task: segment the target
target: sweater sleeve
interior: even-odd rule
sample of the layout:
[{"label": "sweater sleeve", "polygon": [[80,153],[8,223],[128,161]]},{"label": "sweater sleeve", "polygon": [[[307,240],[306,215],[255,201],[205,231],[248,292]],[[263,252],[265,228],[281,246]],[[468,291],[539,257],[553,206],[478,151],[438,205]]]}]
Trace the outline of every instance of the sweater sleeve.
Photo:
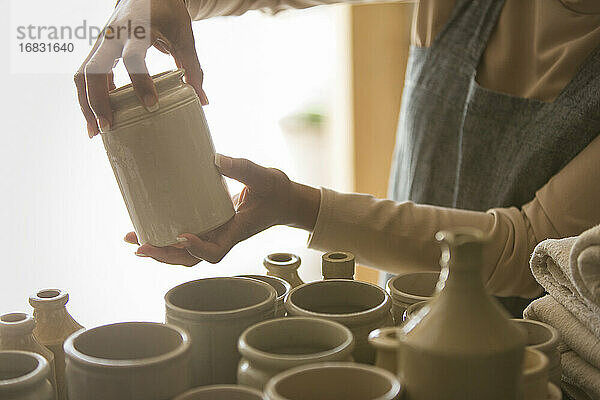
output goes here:
[{"label": "sweater sleeve", "polygon": [[396,273],[409,270],[430,270],[439,268],[440,251],[432,238],[438,230],[456,226],[468,226],[477,228],[488,234],[491,239],[484,252],[483,275],[490,293],[501,296],[516,296],[531,298],[541,293],[541,288],[530,273],[528,262],[532,250],[539,241],[552,237],[563,237],[577,234],[600,222],[600,194],[600,138],[597,138],[537,192],[535,198],[520,209],[515,207],[493,209],[486,212],[478,212],[378,199],[368,195],[358,194],[342,194],[326,189],[321,189],[321,204],[316,224],[309,240],[309,247],[325,251],[344,250],[355,252],[358,262]]}]

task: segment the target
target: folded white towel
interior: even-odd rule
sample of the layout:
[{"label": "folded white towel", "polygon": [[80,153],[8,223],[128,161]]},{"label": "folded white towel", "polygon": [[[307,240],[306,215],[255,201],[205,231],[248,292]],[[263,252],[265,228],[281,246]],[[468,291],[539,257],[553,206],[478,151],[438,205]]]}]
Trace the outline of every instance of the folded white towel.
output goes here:
[{"label": "folded white towel", "polygon": [[586,362],[573,351],[567,351],[561,354],[562,377],[561,380],[578,388],[592,399],[600,399],[600,371]]},{"label": "folded white towel", "polygon": [[[544,289],[589,329],[596,337],[600,337],[600,307],[592,300],[586,297],[591,293],[599,293],[596,288],[600,281],[595,281],[594,268],[589,265],[594,262],[597,249],[594,241],[597,235],[600,243],[600,230],[593,228],[581,235],[582,241],[575,247],[580,238],[576,237],[561,239],[548,239],[538,244],[535,249],[530,262],[533,275]],[[577,267],[577,260],[582,260],[586,264],[581,269]],[[591,283],[590,287],[583,283],[589,279]],[[571,254],[573,258],[573,267],[569,262]],[[584,271],[583,276],[579,271]]]},{"label": "folded white towel", "polygon": [[573,246],[570,256],[570,264],[571,274],[574,284],[582,298],[586,301],[591,308],[600,309],[600,225],[586,231],[580,235]]}]

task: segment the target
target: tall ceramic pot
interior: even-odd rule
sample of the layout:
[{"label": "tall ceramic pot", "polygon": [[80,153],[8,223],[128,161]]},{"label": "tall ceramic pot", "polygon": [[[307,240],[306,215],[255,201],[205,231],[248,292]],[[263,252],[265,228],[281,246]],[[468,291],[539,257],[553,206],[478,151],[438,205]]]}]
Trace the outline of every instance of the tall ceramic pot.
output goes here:
[{"label": "tall ceramic pot", "polygon": [[387,290],[392,298],[392,311],[396,325],[400,325],[403,320],[403,314],[407,308],[416,303],[423,301],[429,300],[435,295],[437,282],[439,281],[439,271],[418,271],[414,272],[408,272],[400,274],[389,279],[387,283]]},{"label": "tall ceramic pot", "polygon": [[37,353],[20,351],[0,351],[0,398],[8,400],[55,400],[54,390],[49,380],[50,368],[46,359]]},{"label": "tall ceramic pot", "polygon": [[262,390],[270,378],[280,372],[297,366],[319,362],[344,361],[352,361],[351,355],[354,347],[353,336],[349,329],[342,325],[334,322],[316,318],[289,317],[267,321],[254,325],[243,332],[238,341],[238,348],[242,358],[238,367],[237,380],[239,384],[250,386]]},{"label": "tall ceramic pot", "polygon": [[284,317],[286,313],[284,302],[285,297],[291,289],[291,285],[286,281],[280,278],[274,276],[256,275],[238,275],[241,277],[256,279],[264,282],[269,284],[275,289],[277,294],[275,308],[275,318]]},{"label": "tall ceramic pot", "polygon": [[292,289],[286,300],[286,308],[289,316],[300,316],[321,318],[340,323],[349,328],[354,335],[355,345],[353,356],[357,362],[372,364],[375,360],[375,352],[368,342],[368,336],[371,331],[378,328],[392,325],[391,306],[391,300],[386,292],[378,286],[368,283],[350,280],[333,280],[311,282]]},{"label": "tall ceramic pot", "polygon": [[293,288],[303,284],[304,283],[298,275],[298,270],[301,264],[301,260],[299,256],[289,253],[273,253],[264,258],[263,263],[264,266],[267,270],[267,275],[281,278],[288,282]]},{"label": "tall ceramic pot", "polygon": [[211,385],[198,388],[192,389],[178,396],[174,400],[262,400],[263,398],[262,392],[255,389],[238,385]]},{"label": "tall ceramic pot", "polygon": [[440,293],[401,327],[399,338],[401,342],[399,362],[400,379],[405,385],[407,400],[475,399],[498,400],[517,400],[525,343],[525,337],[516,326],[508,320],[508,316],[496,300],[486,293],[481,272],[482,268],[482,250],[486,239],[480,231],[468,228],[457,228],[435,234],[442,247]]},{"label": "tall ceramic pot", "polygon": [[512,319],[513,322],[526,331],[526,344],[528,348],[540,351],[548,357],[549,363],[549,371],[550,381],[555,385],[560,387],[561,381],[561,371],[560,354],[558,349],[558,345],[560,341],[560,333],[554,327],[539,321],[520,319]]},{"label": "tall ceramic pot", "polygon": [[334,252],[329,252],[322,255],[322,273],[323,279],[354,279],[355,269],[355,258],[353,254],[349,252],[339,251],[332,251]]},{"label": "tall ceramic pot", "polygon": [[177,236],[182,233],[193,233],[199,235],[213,230],[233,217],[234,209],[224,181],[214,164],[215,151],[203,110],[192,86],[183,82],[183,69],[155,75],[153,79],[158,95],[158,109],[152,112],[147,111],[141,104],[130,85],[112,91],[109,96],[114,118],[110,131],[102,132],[102,138],[108,157],[140,243],[148,243],[158,247],[177,244]]},{"label": "tall ceramic pot", "polygon": [[274,317],[276,291],[268,284],[254,279],[235,277],[233,278],[210,278],[188,282],[173,288],[165,294],[166,310],[166,321],[185,329],[190,333],[192,341],[192,372],[193,386],[236,383],[236,372],[240,357],[237,348],[238,338],[245,329],[257,323]]},{"label": "tall ceramic pot", "polygon": [[328,400],[332,399],[355,400],[396,400],[400,398],[402,389],[400,383],[394,375],[387,371],[373,366],[351,363],[319,363],[297,367],[281,373],[271,379],[265,389],[264,400]]},{"label": "tall ceramic pot", "polygon": [[65,357],[63,347],[64,341],[73,333],[84,328],[74,320],[68,312],[66,307],[69,297],[68,293],[58,289],[42,289],[29,297],[29,303],[34,309],[33,315],[36,322],[35,328],[33,332],[37,340],[51,351],[54,355],[58,400],[67,400],[67,394],[64,375],[65,363]]},{"label": "tall ceramic pot", "polygon": [[48,378],[52,385],[56,396],[56,379],[54,358],[54,354],[37,340],[33,334],[36,324],[35,320],[31,315],[24,313],[9,313],[0,316],[0,350],[18,350],[34,352],[43,356],[48,362],[50,371]]},{"label": "tall ceramic pot", "polygon": [[189,371],[190,361],[190,342],[188,334],[179,327],[157,323],[143,322],[128,322],[102,326],[87,330],[80,330],[69,337],[65,342],[64,346],[66,357],[66,378],[68,390],[68,398],[72,400],[169,400],[191,387]]}]

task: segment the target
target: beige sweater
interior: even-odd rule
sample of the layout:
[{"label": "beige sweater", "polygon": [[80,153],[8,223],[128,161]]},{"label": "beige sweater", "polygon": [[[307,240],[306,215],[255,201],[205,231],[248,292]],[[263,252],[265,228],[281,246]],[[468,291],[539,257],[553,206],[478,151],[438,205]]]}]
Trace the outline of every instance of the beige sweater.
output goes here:
[{"label": "beige sweater", "polygon": [[[309,242],[310,247],[322,250],[344,249],[354,252],[360,262],[392,272],[437,268],[439,251],[433,240],[435,231],[454,226],[472,226],[489,233],[492,239],[485,252],[485,276],[489,290],[496,295],[530,297],[538,295],[541,290],[529,271],[528,260],[535,244],[545,239],[577,235],[600,221],[600,138],[599,136],[561,171],[537,191],[535,198],[521,207],[499,208],[483,212],[475,212],[383,200],[360,194],[342,194],[322,188],[319,214]],[[583,61],[600,42],[600,0],[507,0],[478,69],[476,81],[484,87],[522,97],[552,101],[572,78]],[[200,19],[222,15],[239,15],[252,9],[276,12],[286,8],[300,8],[340,2],[333,0],[188,0],[188,8],[193,18]],[[429,46],[448,18],[454,5],[455,0],[421,0],[416,7],[412,42],[418,46]]]}]

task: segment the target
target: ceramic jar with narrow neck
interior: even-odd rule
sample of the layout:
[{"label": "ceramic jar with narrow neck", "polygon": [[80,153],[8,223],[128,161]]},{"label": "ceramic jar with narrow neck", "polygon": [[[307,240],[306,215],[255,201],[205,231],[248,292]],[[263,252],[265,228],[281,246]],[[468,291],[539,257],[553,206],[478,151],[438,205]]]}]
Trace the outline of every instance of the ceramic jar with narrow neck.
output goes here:
[{"label": "ceramic jar with narrow neck", "polygon": [[334,322],[316,318],[289,317],[262,322],[252,326],[242,333],[238,342],[238,348],[242,358],[238,367],[237,380],[239,384],[250,386],[262,390],[270,378],[278,373],[297,366],[319,362],[344,361],[351,361],[354,344],[353,336],[350,330],[344,326]]},{"label": "ceramic jar with narrow neck", "polygon": [[0,398],[10,400],[54,400],[54,390],[49,380],[50,370],[49,364],[45,358],[37,353],[20,351],[0,351]]},{"label": "ceramic jar with narrow neck", "polygon": [[44,346],[37,340],[33,334],[36,324],[34,319],[31,315],[24,313],[10,313],[0,316],[0,350],[18,350],[34,352],[44,357],[48,362],[50,370],[48,377],[53,387],[56,395],[56,376],[55,372],[54,353]]},{"label": "ceramic jar with narrow neck", "polygon": [[439,280],[439,271],[417,271],[402,273],[389,279],[387,283],[387,290],[392,298],[392,311],[396,325],[402,324],[404,311],[413,304],[423,301],[429,300],[436,294],[436,286]]},{"label": "ceramic jar with narrow neck", "polygon": [[275,308],[275,318],[284,317],[286,314],[284,303],[285,296],[288,294],[291,289],[291,285],[286,281],[280,278],[274,276],[256,275],[239,275],[239,277],[242,277],[260,280],[270,285],[275,289],[277,294]]},{"label": "ceramic jar with narrow neck", "polygon": [[109,96],[113,111],[114,121],[110,131],[101,133],[106,151],[140,243],[148,243],[155,246],[175,245],[177,236],[182,233],[204,234],[223,224],[233,217],[234,211],[225,183],[214,164],[215,150],[201,105],[193,88],[183,82],[183,69],[160,74],[152,77],[158,93],[158,110],[150,112],[143,107],[130,85],[112,91]]},{"label": "ceramic jar with narrow neck", "polygon": [[66,308],[66,304],[69,299],[69,294],[59,289],[42,289],[29,297],[29,303],[34,309],[33,315],[36,322],[35,328],[33,332],[37,340],[51,351],[54,355],[58,400],[67,400],[67,393],[64,375],[65,363],[65,359],[63,345],[64,341],[73,333],[83,328],[80,324],[75,321],[68,312]]},{"label": "ceramic jar with narrow neck", "polygon": [[267,270],[267,275],[281,278],[288,282],[292,288],[296,287],[304,283],[298,275],[298,270],[301,264],[301,259],[296,255],[289,253],[273,253],[264,258],[263,263],[264,266]]},{"label": "ceramic jar with narrow neck", "polygon": [[352,253],[341,251],[334,251],[323,254],[322,259],[322,273],[323,279],[354,279],[355,269],[355,258]]},{"label": "ceramic jar with narrow neck", "polygon": [[509,319],[502,306],[485,291],[482,274],[482,255],[484,243],[487,239],[482,232],[471,228],[456,228],[451,230],[439,232],[436,236],[442,247],[441,270],[439,286],[442,291],[402,326],[398,336],[400,341],[399,376],[405,387],[407,400],[474,399],[499,400],[518,400],[525,341],[524,335]]},{"label": "ceramic jar with narrow neck", "polygon": [[368,283],[352,280],[332,279],[321,281],[311,282],[292,289],[286,300],[286,308],[289,316],[297,316],[321,318],[340,323],[350,329],[354,335],[355,343],[353,358],[358,362],[372,364],[375,360],[375,352],[368,342],[368,334],[375,329],[392,325],[391,306],[391,300],[386,292],[378,286]]}]

